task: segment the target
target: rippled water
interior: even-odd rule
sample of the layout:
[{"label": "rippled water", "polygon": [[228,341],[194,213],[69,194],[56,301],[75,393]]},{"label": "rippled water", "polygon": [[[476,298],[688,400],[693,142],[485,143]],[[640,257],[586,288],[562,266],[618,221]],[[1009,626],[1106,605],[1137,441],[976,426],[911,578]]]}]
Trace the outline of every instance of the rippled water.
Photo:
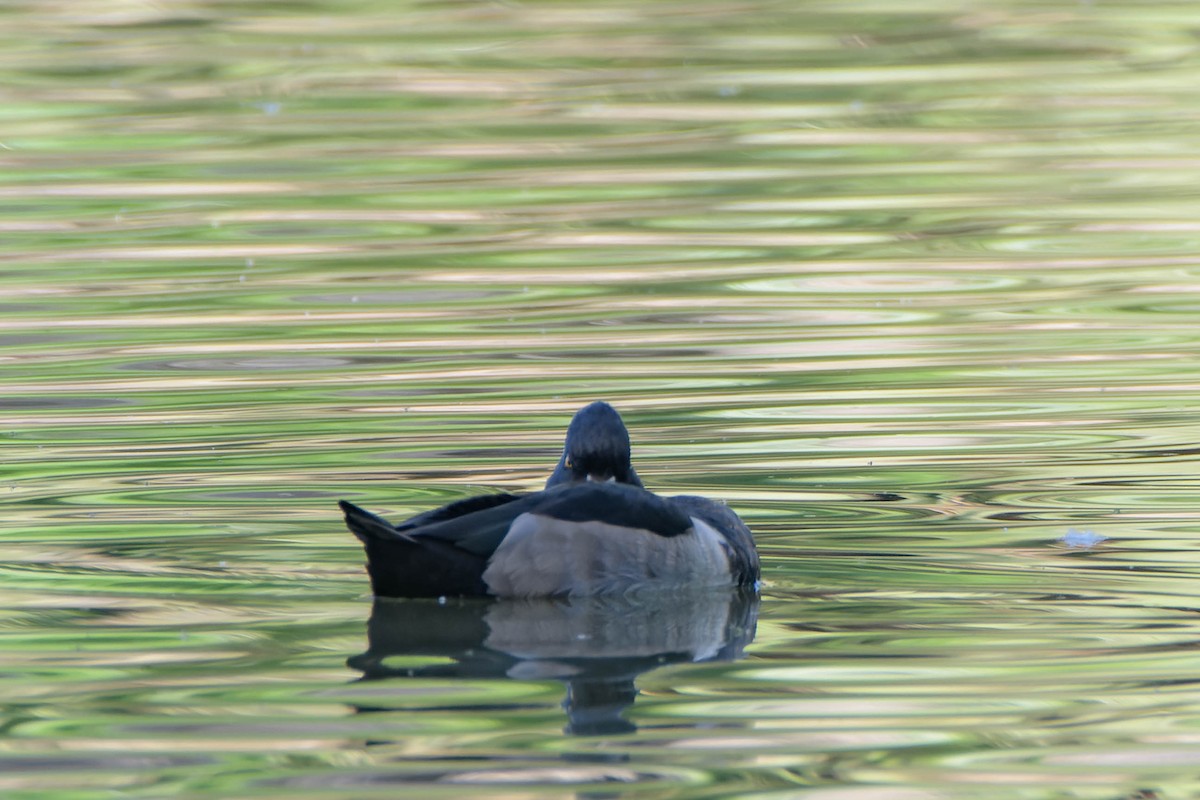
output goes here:
[{"label": "rippled water", "polygon": [[[1187,3],[612,2],[589,3],[9,4],[0,11],[0,435],[3,457],[0,792],[5,798],[462,797],[1048,798],[1200,797],[1196,471],[1200,278],[1200,161],[1197,154],[1200,7]],[[370,602],[358,547],[333,504],[341,496],[395,516],[494,488],[536,488],[552,467],[570,413],[596,397],[617,404],[632,429],[638,470],[652,489],[726,498],[756,530],[767,580],[762,596],[571,603]]]}]

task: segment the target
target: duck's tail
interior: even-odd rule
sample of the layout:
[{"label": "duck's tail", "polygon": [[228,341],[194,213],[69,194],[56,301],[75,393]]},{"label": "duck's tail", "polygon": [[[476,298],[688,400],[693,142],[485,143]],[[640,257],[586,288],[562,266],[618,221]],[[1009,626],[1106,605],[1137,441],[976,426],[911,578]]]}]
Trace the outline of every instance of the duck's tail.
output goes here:
[{"label": "duck's tail", "polygon": [[363,544],[367,558],[367,567],[374,595],[386,597],[432,597],[487,594],[489,590],[481,578],[486,565],[486,558],[434,538],[406,533],[385,520],[346,501],[339,501],[348,527]]},{"label": "duck's tail", "polygon": [[338,505],[344,513],[346,524],[359,540],[365,544],[372,540],[401,541],[411,541],[411,537],[397,531],[393,525],[382,518],[367,511],[345,500],[341,500]]}]

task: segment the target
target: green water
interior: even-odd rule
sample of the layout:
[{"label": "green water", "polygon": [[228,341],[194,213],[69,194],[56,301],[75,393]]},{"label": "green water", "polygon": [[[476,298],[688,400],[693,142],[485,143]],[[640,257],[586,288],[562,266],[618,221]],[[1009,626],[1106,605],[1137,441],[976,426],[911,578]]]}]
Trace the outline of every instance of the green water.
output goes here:
[{"label": "green water", "polygon": [[[1197,457],[1200,353],[1200,6],[1186,2],[629,2],[200,3],[9,3],[0,12],[0,794],[7,800],[446,797],[801,798],[812,800],[1200,797]],[[637,470],[653,490],[725,498],[756,531],[765,570],[761,602],[715,596],[651,605],[433,603],[372,606],[358,544],[343,528],[334,500],[344,497],[394,517],[490,489],[530,490],[546,479],[572,411],[597,397],[614,403],[631,426]]]}]

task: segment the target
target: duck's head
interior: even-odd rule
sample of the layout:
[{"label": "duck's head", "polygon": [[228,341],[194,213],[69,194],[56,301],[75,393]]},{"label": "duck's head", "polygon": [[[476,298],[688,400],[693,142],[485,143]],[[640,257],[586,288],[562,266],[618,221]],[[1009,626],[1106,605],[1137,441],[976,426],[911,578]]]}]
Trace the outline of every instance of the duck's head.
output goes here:
[{"label": "duck's head", "polygon": [[585,481],[611,481],[642,487],[641,482],[631,464],[631,451],[629,434],[619,414],[607,403],[597,400],[576,412],[568,428],[562,457],[545,487]]}]

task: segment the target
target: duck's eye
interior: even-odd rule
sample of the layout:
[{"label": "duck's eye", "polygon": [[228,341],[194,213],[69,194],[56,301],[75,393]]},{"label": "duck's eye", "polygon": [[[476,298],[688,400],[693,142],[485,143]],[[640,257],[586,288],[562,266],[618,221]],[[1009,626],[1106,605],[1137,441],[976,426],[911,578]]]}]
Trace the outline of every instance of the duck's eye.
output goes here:
[{"label": "duck's eye", "polygon": [[573,464],[572,460],[570,456],[566,456],[564,460],[564,466],[568,469],[573,469]]}]

